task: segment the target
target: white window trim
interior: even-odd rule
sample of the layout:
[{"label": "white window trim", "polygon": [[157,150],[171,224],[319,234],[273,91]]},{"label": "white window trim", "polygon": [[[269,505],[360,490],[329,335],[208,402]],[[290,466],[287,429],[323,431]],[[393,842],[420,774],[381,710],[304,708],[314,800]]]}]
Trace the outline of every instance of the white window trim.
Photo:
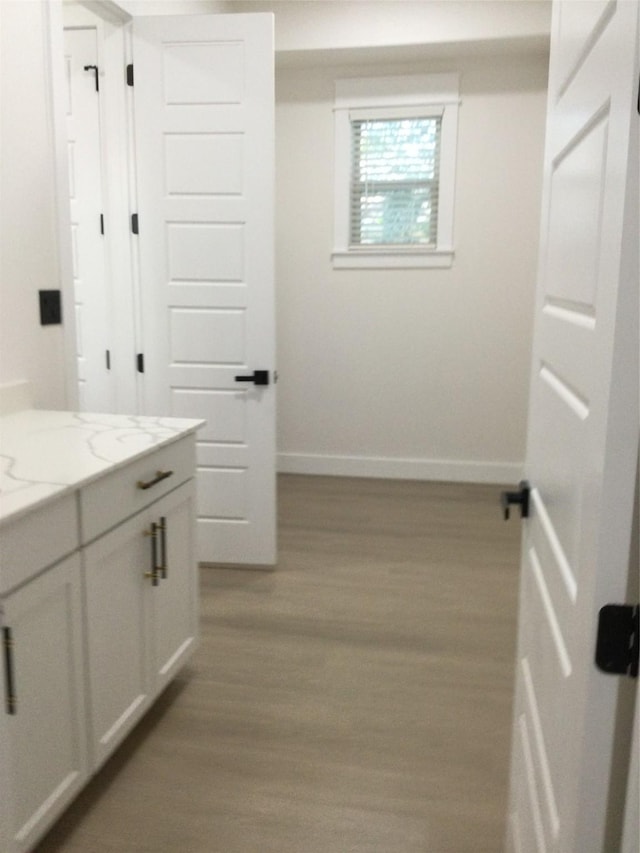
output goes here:
[{"label": "white window trim", "polygon": [[[453,232],[456,155],[459,100],[459,78],[457,74],[434,74],[376,78],[355,78],[335,81],[334,129],[335,154],[334,171],[334,247],[332,258],[333,268],[402,268],[451,267],[454,255]],[[351,118],[390,118],[416,115],[417,112],[425,116],[442,113],[441,139],[440,190],[438,212],[438,244],[436,248],[406,247],[355,247],[349,245]]]}]

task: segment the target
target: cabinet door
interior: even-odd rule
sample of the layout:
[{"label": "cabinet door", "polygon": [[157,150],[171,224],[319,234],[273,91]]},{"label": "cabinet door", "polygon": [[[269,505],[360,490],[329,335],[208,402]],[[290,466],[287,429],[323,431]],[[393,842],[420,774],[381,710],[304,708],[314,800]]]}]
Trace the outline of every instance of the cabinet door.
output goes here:
[{"label": "cabinet door", "polygon": [[147,709],[153,699],[176,673],[194,649],[197,633],[197,592],[196,583],[194,481],[192,479],[85,548],[85,578],[87,598],[88,663],[90,687],[90,713],[94,764],[98,767],[117,746]]},{"label": "cabinet door", "polygon": [[83,785],[88,775],[86,747],[86,714],[84,700],[84,667],[82,637],[80,559],[78,555],[72,555],[4,599],[1,605],[3,641],[7,647],[2,657],[4,697],[2,734],[7,765],[2,771],[4,800],[7,789],[11,792],[4,808],[8,816],[10,842],[3,850],[26,851],[67,805]]},{"label": "cabinet door", "polygon": [[145,575],[151,571],[151,552],[146,511],[120,525],[84,549],[86,594],[89,686],[92,756],[95,766],[99,766],[120,742],[149,705],[152,690],[147,663],[146,635],[149,601],[147,586],[152,582]]},{"label": "cabinet door", "polygon": [[150,588],[153,605],[150,609],[149,635],[155,690],[160,691],[176,673],[193,651],[197,640],[197,571],[194,545],[195,537],[195,482],[191,480],[151,507],[151,521],[164,526],[159,535],[158,551],[160,558],[165,557],[166,570],[162,572],[158,586]]}]

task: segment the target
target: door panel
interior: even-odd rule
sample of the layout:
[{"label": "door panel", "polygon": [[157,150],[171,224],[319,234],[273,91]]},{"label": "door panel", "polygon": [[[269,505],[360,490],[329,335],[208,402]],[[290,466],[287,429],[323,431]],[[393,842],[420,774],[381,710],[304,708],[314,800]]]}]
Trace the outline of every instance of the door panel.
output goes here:
[{"label": "door panel", "polygon": [[[216,417],[211,419],[198,432],[199,441],[215,444],[237,441],[241,444],[246,443],[246,408],[237,405],[237,391],[214,390],[206,391],[191,391],[186,393],[179,389],[172,389],[172,407],[182,412],[184,417],[198,419],[202,417],[201,413],[206,413],[215,408]],[[223,446],[221,454],[227,454],[227,450]]]},{"label": "door panel", "polygon": [[223,40],[217,41],[218,32],[211,30],[211,40],[207,44],[189,43],[175,44],[167,43],[163,44],[163,71],[165,79],[165,103],[172,106],[193,105],[221,105],[228,104],[239,105],[243,102],[244,88],[244,46],[238,39],[225,44]]},{"label": "door panel", "polygon": [[565,85],[577,68],[584,56],[606,26],[615,9],[616,0],[574,0],[563,4],[558,12],[558,20],[556,29],[558,49],[556,54],[559,67],[558,76],[561,85]]},{"label": "door panel", "polygon": [[[240,195],[242,191],[242,161],[243,139],[241,134],[179,134],[167,135],[165,139],[166,150],[165,154],[166,162],[167,192],[168,196],[192,195],[201,196],[214,195]],[[203,162],[208,164],[206,170],[199,169],[196,164]]]},{"label": "door panel", "polygon": [[183,281],[188,283],[194,281],[210,284],[215,294],[215,282],[242,282],[244,275],[244,237],[242,225],[222,224],[169,223],[167,228],[170,280],[173,284]]},{"label": "door panel", "polygon": [[176,363],[201,363],[209,359],[215,359],[217,364],[231,364],[242,370],[244,353],[246,349],[246,335],[245,312],[240,310],[224,309],[195,309],[173,308],[170,317],[170,333],[172,348],[172,354]]},{"label": "door panel", "polygon": [[273,50],[271,15],[219,15],[135,19],[133,27],[135,121],[140,223],[139,242],[145,360],[145,412],[205,418],[208,424],[198,440],[199,556],[204,562],[275,563],[275,387],[238,384],[234,377],[261,369],[274,371],[273,220]]},{"label": "door panel", "polygon": [[111,348],[110,295],[106,264],[106,254],[100,218],[104,211],[102,174],[99,93],[96,89],[93,69],[85,67],[98,64],[97,30],[93,27],[69,28],[64,30],[68,151],[72,259],[75,303],[77,355],[80,409],[87,411],[112,412],[115,406],[115,390],[113,376],[107,368],[106,351]]},{"label": "door panel", "polygon": [[200,510],[203,514],[241,522],[245,519],[249,511],[248,490],[248,481],[246,468],[238,466],[224,470],[204,470],[200,479],[200,488],[198,502]]},{"label": "door panel", "polygon": [[531,382],[526,474],[532,485],[532,511],[524,529],[516,699],[514,720],[509,838],[511,850],[596,853],[613,848],[605,837],[617,690],[616,679],[598,672],[593,662],[598,608],[625,598],[638,440],[638,316],[637,211],[626,204],[634,188],[627,185],[634,95],[637,78],[637,4],[559,2],[554,5],[539,275]]},{"label": "door panel", "polygon": [[565,303],[572,303],[580,310],[593,309],[596,301],[598,266],[601,244],[601,220],[608,133],[608,110],[600,106],[579,130],[553,166],[550,191],[551,207],[549,218],[549,243],[547,257],[548,296],[562,299]]}]

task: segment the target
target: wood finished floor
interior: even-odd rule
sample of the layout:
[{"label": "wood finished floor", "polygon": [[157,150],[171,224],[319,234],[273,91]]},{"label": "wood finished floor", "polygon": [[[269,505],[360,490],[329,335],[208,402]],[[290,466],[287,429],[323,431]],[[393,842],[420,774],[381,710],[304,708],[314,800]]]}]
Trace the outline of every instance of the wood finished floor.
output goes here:
[{"label": "wood finished floor", "polygon": [[179,678],[38,847],[39,853],[348,853],[499,853],[504,833],[515,640],[520,525],[501,521],[497,487],[286,475],[279,480],[280,560],[277,571],[202,569],[202,643],[187,672]]}]

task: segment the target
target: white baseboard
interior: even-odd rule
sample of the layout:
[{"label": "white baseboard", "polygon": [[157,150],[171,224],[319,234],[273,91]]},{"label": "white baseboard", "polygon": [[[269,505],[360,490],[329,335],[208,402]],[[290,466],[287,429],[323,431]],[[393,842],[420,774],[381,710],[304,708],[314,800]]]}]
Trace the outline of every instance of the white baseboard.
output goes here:
[{"label": "white baseboard", "polygon": [[484,462],[457,460],[440,460],[416,458],[411,459],[401,458],[342,456],[318,454],[279,453],[277,457],[278,471],[282,473],[416,480],[500,484],[516,483],[523,477],[523,463]]}]

